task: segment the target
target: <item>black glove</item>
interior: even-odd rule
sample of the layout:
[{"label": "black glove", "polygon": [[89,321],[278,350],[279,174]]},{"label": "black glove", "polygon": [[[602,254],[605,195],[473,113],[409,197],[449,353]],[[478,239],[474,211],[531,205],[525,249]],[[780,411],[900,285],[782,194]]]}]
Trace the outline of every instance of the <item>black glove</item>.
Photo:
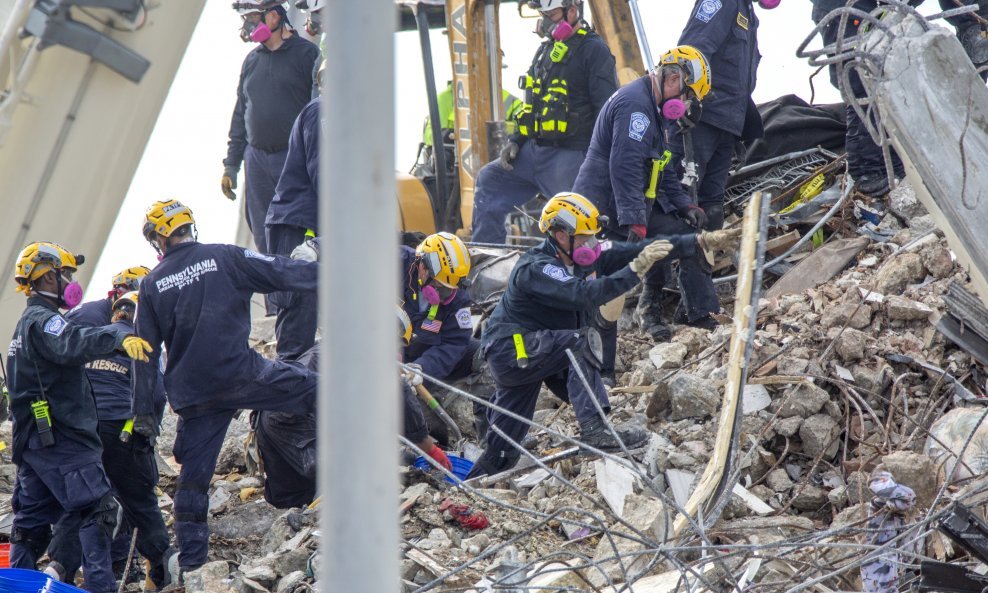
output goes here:
[{"label": "black glove", "polygon": [[680,216],[697,229],[704,229],[708,221],[708,218],[704,210],[698,206],[694,205],[689,205],[678,210]]},{"label": "black glove", "polygon": [[143,436],[148,440],[153,449],[155,441],[159,433],[159,424],[156,418],[150,414],[138,415],[134,418],[133,432]]}]

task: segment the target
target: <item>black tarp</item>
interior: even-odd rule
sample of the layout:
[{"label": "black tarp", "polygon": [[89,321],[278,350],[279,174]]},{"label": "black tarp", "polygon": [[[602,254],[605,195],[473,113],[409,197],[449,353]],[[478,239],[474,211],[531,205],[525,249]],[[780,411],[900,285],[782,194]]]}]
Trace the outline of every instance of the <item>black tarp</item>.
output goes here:
[{"label": "black tarp", "polygon": [[746,150],[746,164],[753,164],[778,156],[819,146],[832,152],[839,153],[844,152],[846,130],[845,115],[845,107],[843,103],[817,105],[810,105],[796,95],[787,95],[757,106],[762,117],[765,130],[764,137],[753,142]]}]

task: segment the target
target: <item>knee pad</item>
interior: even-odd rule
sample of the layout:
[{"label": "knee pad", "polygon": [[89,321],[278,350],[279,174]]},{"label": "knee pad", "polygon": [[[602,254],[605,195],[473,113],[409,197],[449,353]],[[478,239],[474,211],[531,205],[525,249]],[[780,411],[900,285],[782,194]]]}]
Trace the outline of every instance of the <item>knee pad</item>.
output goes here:
[{"label": "knee pad", "polygon": [[107,538],[112,538],[117,525],[118,517],[119,505],[112,495],[107,493],[94,505],[81,515],[83,524],[91,522],[95,522]]},{"label": "knee pad", "polygon": [[36,560],[44,554],[52,538],[52,531],[51,526],[45,526],[32,529],[28,529],[16,527],[12,528],[10,540],[12,544],[23,546],[29,550]]},{"label": "knee pad", "polygon": [[593,367],[599,370],[603,364],[603,342],[599,332],[592,326],[581,328],[582,340],[581,339],[582,347],[575,355],[580,356],[585,360]]}]

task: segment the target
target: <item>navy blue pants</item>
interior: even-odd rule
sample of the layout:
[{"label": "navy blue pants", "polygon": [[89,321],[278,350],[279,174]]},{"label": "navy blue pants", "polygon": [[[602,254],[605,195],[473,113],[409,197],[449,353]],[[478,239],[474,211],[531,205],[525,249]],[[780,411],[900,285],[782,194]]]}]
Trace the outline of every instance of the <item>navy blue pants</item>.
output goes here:
[{"label": "navy blue pants", "polygon": [[[296,360],[314,345],[318,319],[318,292],[276,292],[269,295],[269,300],[277,309],[275,332],[277,342],[276,347],[278,357],[283,360]],[[272,225],[267,228],[267,243],[270,254],[289,256],[294,249],[304,241],[306,229],[289,225]]]},{"label": "navy blue pants", "polygon": [[242,409],[275,411],[296,414],[306,414],[315,412],[318,376],[301,366],[279,361],[265,360],[255,378],[232,397],[223,398],[222,407],[212,407],[205,398],[202,406],[187,407],[176,411],[180,418],[174,448],[175,459],[182,465],[176,488],[174,503],[176,539],[180,550],[179,563],[185,569],[197,567],[207,562],[208,542],[208,489],[230,420]]},{"label": "navy blue pants", "polygon": [[[111,557],[114,562],[127,559],[133,528],[139,529],[135,548],[151,563],[151,580],[160,587],[164,585],[164,556],[169,547],[169,538],[154,490],[159,476],[153,449],[145,437],[135,434],[127,444],[118,439],[126,420],[106,420],[99,423],[100,437],[103,445],[102,462],[110,482],[113,494],[122,507],[124,520],[118,527],[118,536],[113,542]],[[81,562],[82,550],[79,536],[80,516],[64,515],[57,525],[50,550],[52,557],[57,558],[70,576],[75,574]]]},{"label": "navy blue pants", "polygon": [[[726,184],[734,153],[734,149],[737,138],[731,133],[712,126],[701,121],[691,131],[693,149],[699,177],[697,189],[697,201],[699,206],[703,208],[708,218],[706,230],[718,230],[722,228],[724,219],[724,195]],[[669,148],[673,154],[676,168],[682,178],[684,152],[682,135],[675,134]]]},{"label": "navy blue pants", "polygon": [[[681,302],[687,316],[687,321],[691,322],[705,318],[711,313],[719,313],[720,303],[712,279],[709,267],[700,249],[695,247],[691,254],[681,254],[678,258],[674,256],[678,250],[674,251],[670,256],[654,265],[646,276],[644,283],[660,292],[672,275],[671,262],[678,259],[679,265],[678,275],[681,291]],[[650,216],[647,231],[647,237],[694,234],[700,232],[675,214],[662,212],[660,208],[655,208]]]},{"label": "navy blue pants", "polygon": [[[511,337],[496,340],[487,346],[485,356],[497,387],[492,399],[492,403],[530,420],[533,418],[539,393],[543,383],[559,398],[572,404],[577,420],[582,424],[599,416],[592,397],[596,399],[605,412],[609,412],[610,404],[598,370],[581,354],[586,348],[586,338],[575,330],[541,330],[524,334],[524,341],[529,362],[525,369],[518,366],[514,342]],[[485,450],[471,472],[470,477],[497,473],[513,466],[520,457],[520,451],[493,430],[488,430]],[[501,430],[516,443],[520,443],[530,426],[491,408],[487,411],[489,424]],[[593,393],[587,393],[566,353],[567,349],[572,350]]]},{"label": "navy blue pants", "polygon": [[261,411],[256,413],[255,426],[257,443],[264,465],[265,474],[264,495],[266,501],[277,508],[295,508],[308,505],[313,501],[316,491],[317,448],[316,443],[316,414],[297,415],[280,412]]},{"label": "navy blue pants", "polygon": [[[86,590],[100,593],[117,590],[111,567],[110,545],[116,517],[116,505],[110,494],[110,484],[102,465],[100,452],[70,439],[57,437],[55,446],[25,450],[17,471],[12,503],[15,514],[12,529],[11,564],[13,568],[36,569],[36,562],[44,547],[39,550],[35,544],[37,534],[45,532],[65,514],[78,516],[78,537],[82,546]],[[56,554],[51,558],[60,563],[62,559]]]},{"label": "navy blue pants", "polygon": [[505,221],[509,213],[531,200],[538,192],[550,198],[557,193],[571,189],[587,152],[580,150],[540,146],[532,139],[522,143],[517,158],[510,163],[514,167],[510,172],[502,167],[500,159],[490,162],[481,169],[477,177],[472,224],[472,240],[476,242],[504,243],[506,238]]},{"label": "navy blue pants", "polygon": [[257,250],[262,253],[269,253],[266,237],[265,222],[267,211],[276,192],[276,187],[287,157],[287,149],[277,152],[268,152],[248,145],[245,150],[244,157],[245,179],[245,213],[246,221],[254,239]]},{"label": "navy blue pants", "polygon": [[[845,106],[847,128],[845,144],[848,159],[847,164],[849,174],[856,179],[860,179],[862,175],[886,175],[885,163],[881,148],[875,143],[857,112],[850,106]],[[833,44],[837,39],[840,23],[839,18],[829,22],[822,34],[825,45]],[[857,73],[852,71],[848,73],[851,90],[855,97],[860,98],[868,96]],[[899,176],[903,176],[903,169],[900,159],[892,148],[891,153],[895,174]],[[858,27],[855,20],[848,20],[845,32],[845,38],[857,36]],[[836,65],[830,65],[829,70],[831,84],[840,89]],[[874,0],[855,3],[854,7],[869,11],[876,7]],[[819,23],[828,12],[814,9],[812,16],[815,23]]]}]

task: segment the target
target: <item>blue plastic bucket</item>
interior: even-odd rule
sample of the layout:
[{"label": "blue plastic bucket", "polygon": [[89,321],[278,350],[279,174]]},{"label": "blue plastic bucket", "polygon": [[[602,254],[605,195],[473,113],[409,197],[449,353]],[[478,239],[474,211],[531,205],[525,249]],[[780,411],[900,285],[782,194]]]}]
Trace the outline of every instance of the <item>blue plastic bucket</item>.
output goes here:
[{"label": "blue plastic bucket", "polygon": [[38,571],[23,569],[0,569],[0,590],[4,593],[76,593],[82,590],[70,585],[50,579],[48,575]]},{"label": "blue plastic bucket", "polygon": [[[449,454],[447,456],[451,463],[452,467],[452,473],[461,480],[464,480],[469,473],[473,466],[473,462],[458,456]],[[414,466],[418,469],[425,471],[433,470],[434,466],[429,463],[425,458],[420,456],[415,461]],[[457,483],[448,476],[444,479],[450,483]]]}]

